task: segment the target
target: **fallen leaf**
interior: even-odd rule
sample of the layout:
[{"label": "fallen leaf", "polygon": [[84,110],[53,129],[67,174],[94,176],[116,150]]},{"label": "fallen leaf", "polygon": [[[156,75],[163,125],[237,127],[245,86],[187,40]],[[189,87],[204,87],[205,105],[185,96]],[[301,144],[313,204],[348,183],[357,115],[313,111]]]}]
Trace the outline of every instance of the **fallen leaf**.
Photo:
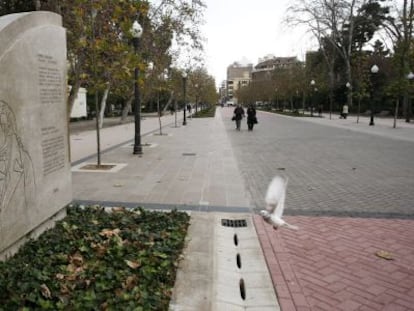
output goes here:
[{"label": "fallen leaf", "polygon": [[78,253],[76,253],[70,257],[70,262],[74,264],[75,266],[79,267],[83,265],[84,260],[82,255]]},{"label": "fallen leaf", "polygon": [[137,282],[136,276],[128,276],[124,283],[122,284],[124,288],[128,290],[132,290],[135,286]]},{"label": "fallen leaf", "polygon": [[101,256],[105,255],[106,251],[107,251],[107,247],[103,245],[99,244],[92,243],[91,246],[91,248],[95,250],[96,254],[100,257],[103,257]]},{"label": "fallen leaf", "polygon": [[60,289],[60,293],[64,295],[69,294],[70,292],[69,287],[68,289],[67,285],[63,284],[61,284]]},{"label": "fallen leaf", "polygon": [[130,268],[135,269],[139,268],[141,265],[142,264],[136,261],[125,260],[126,263]]},{"label": "fallen leaf", "polygon": [[113,207],[112,210],[114,212],[124,212],[125,210],[125,208],[123,207]]},{"label": "fallen leaf", "polygon": [[66,277],[64,276],[66,275],[60,273],[56,274],[56,277],[55,275],[56,279],[61,280],[62,280]]},{"label": "fallen leaf", "polygon": [[118,235],[120,233],[120,229],[116,228],[117,229],[104,229],[99,233],[101,236],[110,237],[116,235]]},{"label": "fallen leaf", "polygon": [[47,299],[50,299],[51,297],[51,293],[49,289],[46,284],[42,284],[41,286],[40,284],[40,289],[43,296],[44,297]]},{"label": "fallen leaf", "polygon": [[377,252],[376,251],[376,256],[377,256],[384,259],[388,260],[392,260],[395,258],[393,258],[391,253],[387,251],[381,250]]}]

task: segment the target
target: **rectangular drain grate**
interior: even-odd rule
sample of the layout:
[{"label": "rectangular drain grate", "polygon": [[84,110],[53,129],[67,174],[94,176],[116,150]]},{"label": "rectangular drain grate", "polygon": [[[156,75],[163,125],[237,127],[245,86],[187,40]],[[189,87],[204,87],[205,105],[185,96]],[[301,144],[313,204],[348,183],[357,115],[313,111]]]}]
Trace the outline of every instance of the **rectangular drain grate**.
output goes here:
[{"label": "rectangular drain grate", "polygon": [[183,156],[196,156],[196,153],[182,153]]},{"label": "rectangular drain grate", "polygon": [[244,219],[238,219],[240,220],[234,219],[222,219],[221,222],[222,226],[229,227],[247,227],[247,221]]}]

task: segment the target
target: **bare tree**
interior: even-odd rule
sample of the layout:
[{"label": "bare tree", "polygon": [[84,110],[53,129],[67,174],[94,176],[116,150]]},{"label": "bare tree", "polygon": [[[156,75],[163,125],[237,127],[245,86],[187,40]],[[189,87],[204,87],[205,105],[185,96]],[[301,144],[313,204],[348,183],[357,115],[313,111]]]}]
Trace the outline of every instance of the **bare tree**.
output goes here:
[{"label": "bare tree", "polygon": [[337,23],[337,16],[335,6],[336,6],[335,1],[331,1],[332,5],[328,7],[327,1],[318,0],[316,1],[298,0],[296,3],[288,8],[288,13],[289,11],[287,22],[292,25],[297,25],[301,24],[306,26],[312,34],[317,40],[326,65],[328,70],[329,92],[330,108],[332,111],[333,101],[333,93],[335,85],[335,64],[337,57],[337,53],[334,52],[335,46],[335,40],[336,32],[332,30]]},{"label": "bare tree", "polygon": [[[414,48],[413,35],[414,2],[414,0],[403,0],[401,7],[394,6],[393,16],[388,19],[385,28],[393,43],[395,53],[394,57],[397,61],[398,66],[399,84],[404,86],[402,91],[404,91],[403,108],[404,115],[406,122],[410,122],[411,108],[408,94],[409,86],[406,76],[413,68],[409,69],[410,65],[414,66],[414,62],[412,62],[412,53]],[[410,64],[410,58],[412,63]]]},{"label": "bare tree", "polygon": [[[335,73],[334,67],[337,55],[342,59],[345,67],[345,76],[347,81],[351,83],[347,97],[348,105],[352,107],[352,54],[355,41],[355,37],[356,22],[365,19],[361,18],[363,12],[362,8],[368,4],[369,0],[297,0],[288,10],[289,13],[287,22],[291,24],[301,24],[306,25],[317,39],[319,43],[327,65],[328,66],[330,86],[330,100],[332,101],[332,93]],[[330,48],[334,49],[337,53],[331,53]]]}]

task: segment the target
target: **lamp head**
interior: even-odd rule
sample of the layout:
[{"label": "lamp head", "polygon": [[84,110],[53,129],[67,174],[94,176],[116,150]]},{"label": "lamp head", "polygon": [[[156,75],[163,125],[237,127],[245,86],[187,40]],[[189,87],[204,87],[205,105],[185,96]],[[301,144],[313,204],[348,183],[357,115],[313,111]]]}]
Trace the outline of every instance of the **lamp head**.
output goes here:
[{"label": "lamp head", "polygon": [[371,68],[371,73],[375,74],[379,72],[379,68],[375,63]]},{"label": "lamp head", "polygon": [[407,76],[407,79],[412,80],[414,79],[414,74],[411,70],[410,72]]},{"label": "lamp head", "polygon": [[316,80],[311,80],[310,84],[313,86],[313,84],[314,86],[316,82],[314,81]]},{"label": "lamp head", "polygon": [[351,86],[350,82],[347,82],[346,85],[347,88],[349,89]]},{"label": "lamp head", "polygon": [[184,71],[182,73],[182,78],[185,79],[187,78],[187,73],[188,72]]},{"label": "lamp head", "polygon": [[138,22],[139,21],[134,21],[134,22],[130,31],[131,34],[133,38],[138,38],[138,39],[142,36],[143,32],[143,28],[142,27]]}]

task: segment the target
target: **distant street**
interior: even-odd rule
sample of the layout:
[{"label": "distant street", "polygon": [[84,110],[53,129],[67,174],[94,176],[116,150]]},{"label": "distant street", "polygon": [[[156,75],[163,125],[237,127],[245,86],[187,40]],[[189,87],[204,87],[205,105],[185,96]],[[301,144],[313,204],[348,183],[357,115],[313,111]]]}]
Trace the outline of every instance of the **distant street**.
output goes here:
[{"label": "distant street", "polygon": [[[286,203],[286,214],[295,215],[328,215],[337,216],[344,215],[372,217],[376,216],[414,218],[414,143],[327,126],[294,118],[290,118],[268,113],[258,112],[259,124],[249,133],[244,119],[241,133],[235,130],[234,122],[230,122],[233,109],[224,107],[223,118],[241,172],[256,208],[262,208],[264,204],[263,198],[269,182],[274,175],[281,174],[289,177],[288,191]],[[391,129],[388,131],[399,131],[399,129]],[[357,125],[362,127],[367,125]]]}]

